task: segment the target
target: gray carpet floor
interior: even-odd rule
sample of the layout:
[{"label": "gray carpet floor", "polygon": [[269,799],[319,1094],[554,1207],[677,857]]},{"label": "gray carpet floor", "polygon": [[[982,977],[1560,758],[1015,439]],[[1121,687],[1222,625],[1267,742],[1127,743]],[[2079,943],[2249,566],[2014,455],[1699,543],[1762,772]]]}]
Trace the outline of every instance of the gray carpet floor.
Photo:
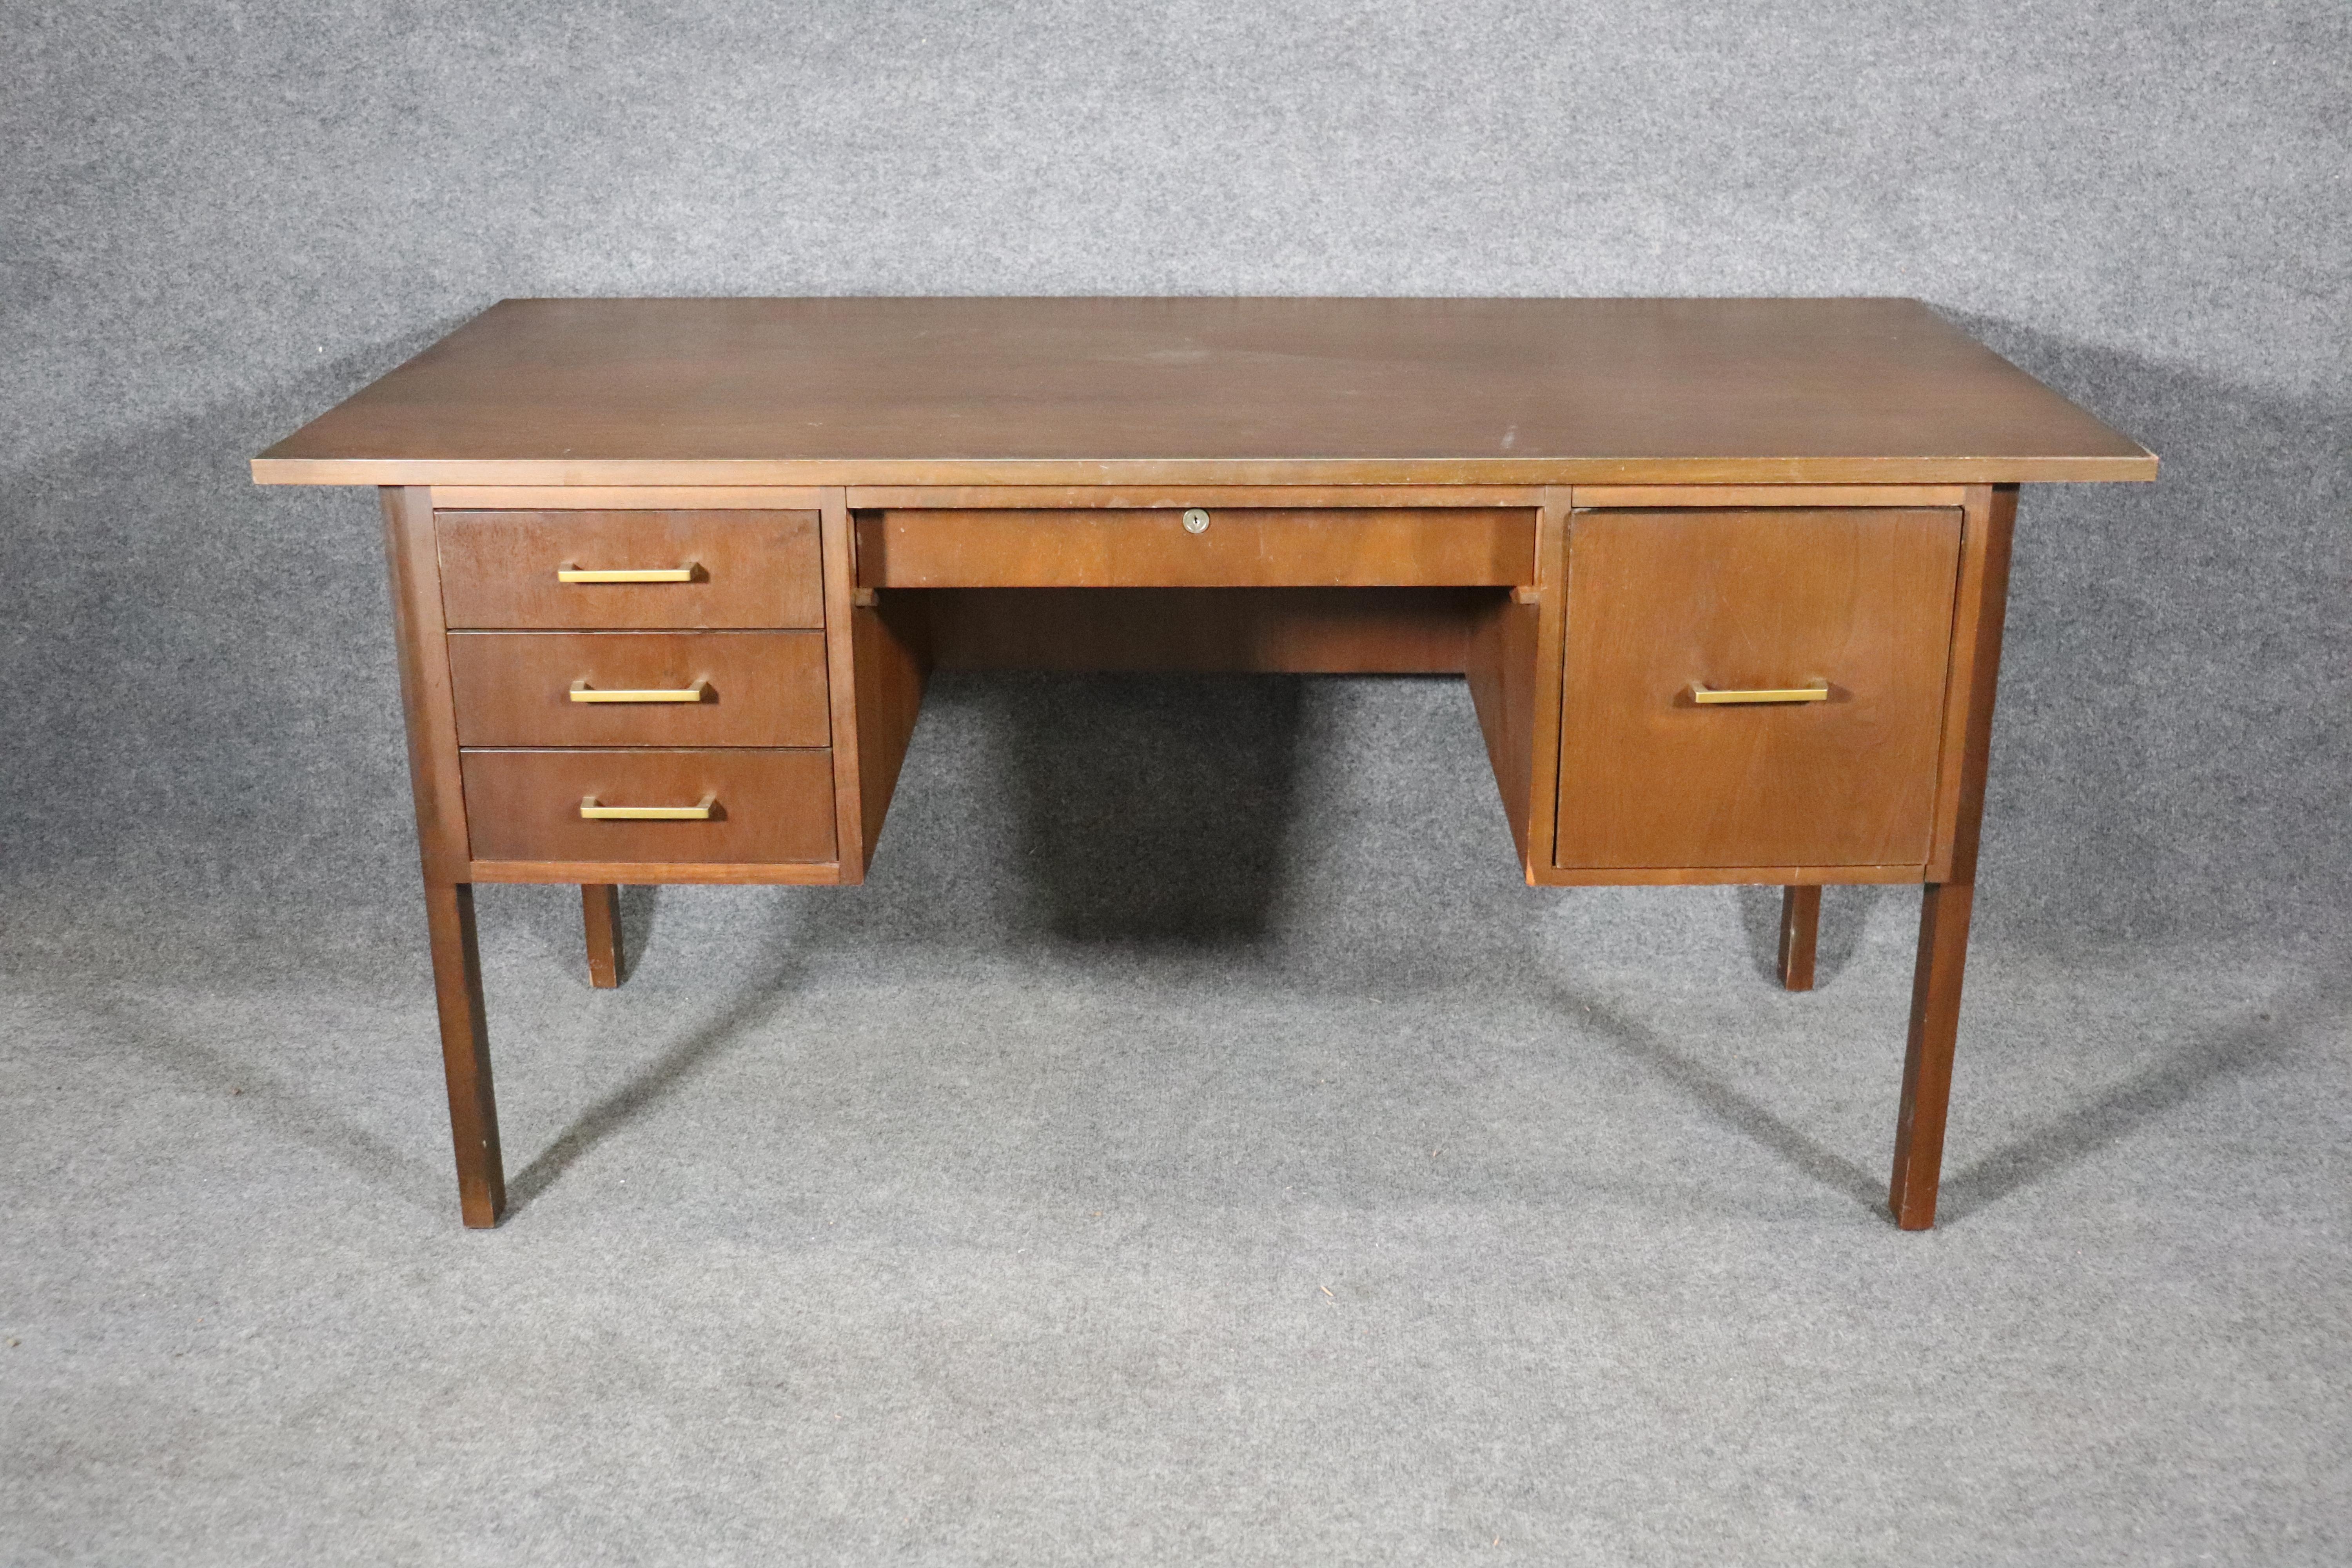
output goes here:
[{"label": "gray carpet floor", "polygon": [[0,1563],[2340,1563],[2352,1559],[2352,1119],[2341,946],[2067,950],[2004,918],[1999,823],[1991,833],[1938,1230],[1908,1237],[1882,1216],[1916,907],[1904,889],[1832,891],[1819,992],[1783,994],[1768,974],[1777,894],[1753,889],[1534,891],[1518,885],[1458,682],[941,682],[866,889],[631,890],[628,985],[591,992],[568,889],[485,889],[484,943],[514,1212],[496,1233],[458,1227],[417,910],[322,891],[193,922],[155,895],[24,889],[7,931],[0,1022]]}]

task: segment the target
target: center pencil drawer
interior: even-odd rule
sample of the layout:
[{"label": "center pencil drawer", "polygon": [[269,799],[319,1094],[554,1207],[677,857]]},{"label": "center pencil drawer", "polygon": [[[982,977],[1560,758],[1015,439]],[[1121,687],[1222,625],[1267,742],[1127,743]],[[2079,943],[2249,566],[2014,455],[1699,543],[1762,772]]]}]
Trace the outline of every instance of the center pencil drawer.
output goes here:
[{"label": "center pencil drawer", "polygon": [[995,510],[895,509],[857,514],[857,581],[861,587],[1124,587],[1513,585],[1533,581],[1535,512],[1531,508],[1174,508]]},{"label": "center pencil drawer", "polygon": [[825,655],[822,632],[602,633],[459,632],[448,637],[449,660],[459,742],[466,746],[696,746],[823,747],[829,742]]}]

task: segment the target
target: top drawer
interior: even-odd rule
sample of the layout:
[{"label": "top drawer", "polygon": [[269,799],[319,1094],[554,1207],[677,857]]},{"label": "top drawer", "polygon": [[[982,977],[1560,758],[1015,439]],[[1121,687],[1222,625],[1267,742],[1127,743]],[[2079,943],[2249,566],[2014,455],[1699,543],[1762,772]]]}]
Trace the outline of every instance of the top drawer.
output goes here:
[{"label": "top drawer", "polygon": [[[664,629],[818,627],[824,623],[817,512],[803,511],[650,510],[438,511],[436,520],[446,622],[451,628]],[[645,574],[641,581],[565,580],[576,574]]]}]

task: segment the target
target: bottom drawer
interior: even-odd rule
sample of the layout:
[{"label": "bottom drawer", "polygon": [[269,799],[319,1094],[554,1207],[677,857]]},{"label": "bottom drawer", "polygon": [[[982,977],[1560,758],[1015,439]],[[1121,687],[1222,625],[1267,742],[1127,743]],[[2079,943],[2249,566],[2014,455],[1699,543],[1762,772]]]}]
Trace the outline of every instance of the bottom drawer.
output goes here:
[{"label": "bottom drawer", "polygon": [[[477,860],[740,863],[827,862],[836,858],[830,751],[734,749],[598,751],[468,750],[461,763],[472,857]],[[607,819],[583,815],[583,802],[593,810],[643,807],[707,809],[708,816],[684,819]]]}]

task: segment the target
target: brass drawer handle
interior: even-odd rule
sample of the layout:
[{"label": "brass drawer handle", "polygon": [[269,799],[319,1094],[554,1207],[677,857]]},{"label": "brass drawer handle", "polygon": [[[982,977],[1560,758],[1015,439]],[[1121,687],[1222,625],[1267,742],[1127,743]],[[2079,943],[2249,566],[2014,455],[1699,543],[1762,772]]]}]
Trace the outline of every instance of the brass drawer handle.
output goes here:
[{"label": "brass drawer handle", "polygon": [[715,794],[706,794],[698,804],[690,806],[672,805],[602,805],[594,795],[583,796],[579,808],[581,818],[587,820],[663,820],[698,821],[710,819],[716,801]]},{"label": "brass drawer handle", "polygon": [[569,563],[561,563],[557,574],[560,583],[574,584],[646,584],[688,583],[697,580],[699,565],[698,562],[689,561],[678,567],[659,569],[580,569]]},{"label": "brass drawer handle", "polygon": [[709,683],[707,679],[698,679],[688,688],[634,689],[593,688],[583,679],[573,681],[569,689],[569,701],[575,703],[699,703],[709,700]]},{"label": "brass drawer handle", "polygon": [[1809,703],[1826,700],[1830,694],[1829,683],[1816,680],[1802,687],[1787,689],[1713,689],[1696,682],[1691,689],[1692,700],[1698,705],[1734,705]]}]

